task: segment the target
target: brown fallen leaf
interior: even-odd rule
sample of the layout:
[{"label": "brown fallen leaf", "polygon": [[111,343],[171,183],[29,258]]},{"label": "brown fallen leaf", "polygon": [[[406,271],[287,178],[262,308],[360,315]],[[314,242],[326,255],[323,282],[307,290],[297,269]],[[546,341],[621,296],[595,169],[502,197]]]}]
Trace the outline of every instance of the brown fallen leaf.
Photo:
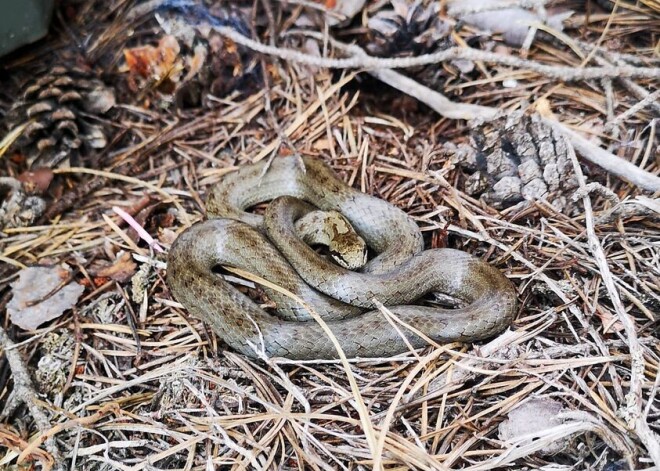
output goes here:
[{"label": "brown fallen leaf", "polygon": [[615,315],[608,310],[600,307],[596,307],[595,314],[601,321],[603,326],[603,333],[610,334],[616,332],[621,332],[624,328],[622,323],[618,319]]},{"label": "brown fallen leaf", "polygon": [[174,73],[182,68],[179,55],[180,51],[179,43],[175,37],[167,34],[160,39],[158,46],[141,46],[124,50],[124,56],[128,70],[131,74],[138,75],[144,78],[154,78],[159,81],[167,78],[174,82],[178,81],[177,80]]},{"label": "brown fallen leaf", "polygon": [[21,174],[16,179],[21,182],[26,193],[31,194],[43,194],[49,187],[54,175],[51,169],[43,167],[39,167],[32,170],[26,171]]},{"label": "brown fallen leaf", "polygon": [[134,261],[130,253],[126,252],[119,257],[113,264],[105,266],[91,273],[96,277],[108,278],[122,283],[127,282],[135,273],[137,269],[137,265]]},{"label": "brown fallen leaf", "polygon": [[[0,445],[15,453],[19,454],[30,445],[29,443],[23,439],[16,433],[3,427],[0,427]],[[50,471],[55,464],[52,456],[44,450],[37,448],[36,450],[32,451],[29,457],[34,460],[38,460],[42,466],[41,470]],[[33,469],[31,463],[25,467],[15,468],[16,469],[24,469],[26,470]],[[8,469],[14,469],[11,465]]]},{"label": "brown fallen leaf", "polygon": [[59,317],[68,309],[72,308],[84,291],[84,287],[74,281],[66,283],[70,275],[70,271],[66,263],[58,266],[38,266],[25,268],[20,271],[18,280],[10,284],[13,296],[7,305],[7,310],[13,323],[24,330],[34,330],[43,323]]},{"label": "brown fallen leaf", "polygon": [[[533,398],[509,412],[507,419],[502,422],[499,427],[499,438],[504,441],[511,442],[518,440],[522,437],[533,435],[535,433],[541,433],[548,429],[561,425],[563,420],[557,416],[564,411],[564,406],[560,403],[554,400],[547,398]],[[540,451],[542,455],[550,455],[558,453],[567,446],[567,439],[560,439],[550,443]],[[534,439],[530,438],[529,443]]]},{"label": "brown fallen leaf", "polygon": [[94,289],[99,288],[109,282],[111,278],[101,277],[94,277],[91,281],[86,278],[80,279],[80,283],[83,287],[88,288]]},{"label": "brown fallen leaf", "polygon": [[159,234],[158,239],[162,242],[167,245],[171,245],[176,239],[178,236],[178,234],[172,230],[168,228],[162,227],[164,228],[159,229]]}]

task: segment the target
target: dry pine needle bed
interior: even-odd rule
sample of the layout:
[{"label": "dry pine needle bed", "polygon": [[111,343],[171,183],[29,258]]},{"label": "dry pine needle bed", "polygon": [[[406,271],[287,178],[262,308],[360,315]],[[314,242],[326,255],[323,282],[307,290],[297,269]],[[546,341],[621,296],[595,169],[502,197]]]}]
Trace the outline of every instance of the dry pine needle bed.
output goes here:
[{"label": "dry pine needle bed", "polygon": [[[2,59],[0,102],[4,125],[0,150],[0,350],[0,469],[81,469],[88,470],[331,469],[446,470],[537,469],[660,470],[660,349],[658,316],[660,312],[660,162],[658,151],[660,6],[653,0],[500,2],[308,1],[203,2],[122,0],[85,2],[59,1],[49,36]],[[166,284],[167,249],[184,229],[205,218],[205,196],[229,171],[284,155],[317,157],[328,163],[346,184],[390,202],[409,214],[422,229],[426,248],[455,248],[474,254],[501,270],[517,287],[521,309],[509,330],[485,342],[435,345],[389,358],[309,361],[246,357],[230,350],[215,333],[176,302]],[[232,274],[240,289],[268,305],[258,285]]]}]

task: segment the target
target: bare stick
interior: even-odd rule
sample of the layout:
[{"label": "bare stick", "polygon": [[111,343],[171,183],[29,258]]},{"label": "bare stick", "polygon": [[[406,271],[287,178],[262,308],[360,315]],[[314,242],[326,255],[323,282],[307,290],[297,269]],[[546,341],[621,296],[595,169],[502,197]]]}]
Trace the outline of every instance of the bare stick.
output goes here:
[{"label": "bare stick", "polygon": [[566,126],[554,120],[545,118],[544,121],[556,128],[567,137],[575,149],[586,159],[610,172],[631,182],[644,189],[654,192],[660,190],[660,178],[640,168],[628,161],[618,157],[611,153],[597,146],[570,129]]},{"label": "bare stick", "polygon": [[611,122],[607,123],[606,128],[613,128],[619,125],[633,115],[646,107],[656,103],[660,95],[660,89],[652,93],[647,95],[646,97],[615,118]]},{"label": "bare stick", "polygon": [[363,69],[367,70],[405,68],[438,63],[456,59],[489,62],[533,71],[545,76],[565,81],[623,77],[656,78],[660,75],[660,68],[625,66],[593,67],[583,68],[545,65],[534,61],[522,59],[513,56],[463,47],[454,47],[434,53],[413,57],[391,58],[380,58],[367,55],[356,56],[340,59],[315,56],[291,49],[267,45],[242,35],[232,28],[224,26],[213,26],[214,30],[236,42],[257,52],[270,55],[285,60],[307,64],[317,67],[340,69]]},{"label": "bare stick", "polygon": [[[442,116],[452,119],[491,119],[497,114],[498,110],[494,108],[479,105],[458,103],[452,101],[440,93],[432,90],[405,76],[395,71],[387,69],[368,70],[369,74],[387,84],[421,101]],[[334,47],[355,56],[366,57],[366,53],[360,46],[346,44],[329,37],[330,44]],[[309,32],[305,35],[318,40],[325,40],[323,36],[318,33]]]},{"label": "bare stick", "polygon": [[464,119],[468,120],[480,118],[486,119],[490,119],[494,118],[498,111],[497,109],[479,105],[458,103],[452,101],[443,95],[419,84],[418,82],[395,71],[386,69],[368,71],[368,73],[383,82],[424,103],[442,116],[452,119]]},{"label": "bare stick", "polygon": [[[491,119],[498,113],[499,109],[477,105],[465,104],[453,102],[441,94],[395,71],[389,70],[376,70],[368,73],[389,85],[417,99],[431,108],[442,116],[452,119]],[[655,192],[660,190],[660,178],[613,154],[597,146],[560,122],[544,117],[543,120],[569,139],[571,143],[582,157],[612,173],[646,190]]]},{"label": "bare stick", "polygon": [[[619,63],[619,65],[631,64],[636,65],[660,64],[660,58],[654,57],[639,57],[629,53],[615,52],[606,48],[601,45],[596,45],[573,37],[573,40],[579,47],[588,51],[595,49],[602,57],[601,59],[605,58],[607,61]],[[597,59],[600,56],[596,55],[594,58],[600,65],[607,66],[612,64],[607,62],[603,63]]]},{"label": "bare stick", "polygon": [[[637,98],[641,100],[645,100],[649,96],[649,92],[642,87],[631,80],[627,78],[617,78],[616,80],[631,93]],[[604,66],[609,66],[612,64],[607,60],[611,59],[610,57],[604,58],[597,55],[593,58],[599,65]],[[660,113],[660,104],[656,102],[650,104],[656,113]]]},{"label": "bare stick", "polygon": [[[44,433],[52,428],[48,418],[46,414],[38,404],[38,397],[26,366],[19,352],[14,343],[6,333],[4,329],[0,326],[0,346],[6,355],[12,374],[14,382],[14,390],[13,392],[15,399],[25,404],[28,408],[40,432]],[[64,470],[62,459],[53,436],[46,440],[45,445],[47,450],[53,458],[55,463],[55,470]]]}]

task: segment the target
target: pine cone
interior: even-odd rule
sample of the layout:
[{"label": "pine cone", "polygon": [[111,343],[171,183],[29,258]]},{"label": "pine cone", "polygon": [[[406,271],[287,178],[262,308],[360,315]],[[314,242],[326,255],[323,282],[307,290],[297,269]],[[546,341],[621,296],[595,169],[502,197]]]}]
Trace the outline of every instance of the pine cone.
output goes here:
[{"label": "pine cone", "polygon": [[570,197],[577,187],[565,142],[552,128],[535,115],[530,117],[519,113],[502,116],[492,121],[474,125],[471,136],[472,146],[475,152],[456,154],[456,161],[471,174],[465,183],[465,192],[471,195],[483,197],[486,202],[497,208],[505,208],[525,200],[544,199],[554,206],[558,211],[571,211]]},{"label": "pine cone", "polygon": [[28,167],[45,166],[50,167],[71,165],[76,166],[81,164],[81,157],[88,155],[91,150],[105,147],[107,142],[103,127],[93,121],[93,115],[106,113],[115,103],[114,93],[88,72],[80,69],[57,66],[29,83],[24,87],[20,98],[12,107],[8,113],[5,123],[9,131],[28,122],[22,134],[13,145],[13,149],[26,156]]},{"label": "pine cone", "polygon": [[[404,0],[391,0],[393,10],[381,10],[367,22],[370,32],[365,48],[371,55],[386,57],[402,57],[423,55],[446,49],[454,45],[450,37],[451,25],[440,18],[439,13],[439,2],[431,2],[427,5],[421,0],[411,3]],[[445,68],[433,64],[429,65],[407,68],[404,73],[410,76],[427,87],[439,90],[443,88],[448,76]]]},{"label": "pine cone", "polygon": [[413,3],[402,0],[391,0],[393,9],[380,11],[368,21],[368,27],[372,36],[366,46],[367,51],[372,55],[392,57],[410,56],[430,53],[447,48],[452,44],[449,38],[451,27],[439,17],[439,2],[432,2],[425,7],[423,0],[418,0]]}]

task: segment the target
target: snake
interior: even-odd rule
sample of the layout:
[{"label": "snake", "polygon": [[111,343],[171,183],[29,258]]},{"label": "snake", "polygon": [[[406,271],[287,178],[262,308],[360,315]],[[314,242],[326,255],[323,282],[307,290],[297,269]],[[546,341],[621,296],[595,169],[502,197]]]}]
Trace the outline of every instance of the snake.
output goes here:
[{"label": "snake", "polygon": [[[475,342],[494,336],[510,326],[517,311],[517,292],[512,282],[497,268],[469,253],[451,248],[425,249],[421,229],[407,213],[387,201],[359,191],[342,181],[323,160],[309,156],[280,156],[269,162],[263,161],[242,166],[236,171],[228,173],[212,188],[206,200],[207,218],[188,227],[174,241],[168,254],[167,283],[173,296],[192,316],[202,320],[231,348],[250,357],[263,358],[281,357],[293,360],[339,359],[339,347],[347,358],[369,358],[390,357],[434,343]],[[338,212],[367,245],[370,259],[359,268],[342,266],[309,245],[299,233],[296,224],[315,211]],[[226,267],[243,270],[269,282],[261,286],[276,311],[266,308],[227,280]],[[450,307],[423,300],[436,293],[440,299],[452,299]],[[267,202],[264,214],[249,210]]]}]

